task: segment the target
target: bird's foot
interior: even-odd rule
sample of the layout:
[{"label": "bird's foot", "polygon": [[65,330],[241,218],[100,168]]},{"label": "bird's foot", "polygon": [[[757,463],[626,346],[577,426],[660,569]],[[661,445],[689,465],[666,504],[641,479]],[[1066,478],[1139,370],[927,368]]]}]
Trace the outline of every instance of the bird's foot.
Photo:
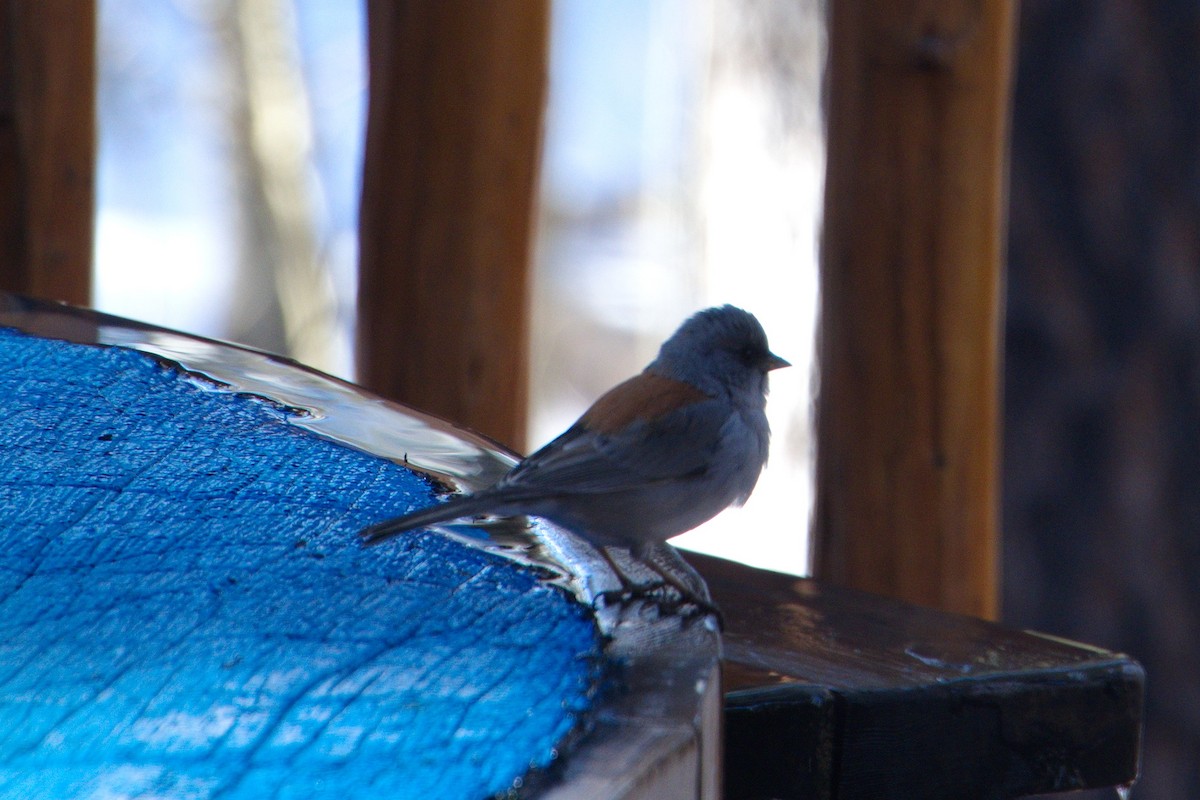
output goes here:
[{"label": "bird's foot", "polygon": [[665,581],[660,580],[642,584],[624,583],[621,588],[602,591],[596,594],[592,605],[597,601],[602,601],[603,605],[624,605],[637,600],[649,600],[657,605],[667,600],[660,593],[669,586]]},{"label": "bird's foot", "polygon": [[724,620],[722,612],[716,605],[705,599],[692,595],[665,599],[657,604],[664,614],[681,616],[688,623],[698,619],[709,617],[714,618],[720,631],[724,631]]},{"label": "bird's foot", "polygon": [[644,601],[652,605],[664,616],[679,616],[689,623],[696,619],[711,616],[716,619],[719,630],[724,630],[723,616],[719,608],[709,601],[691,593],[683,593],[676,587],[666,581],[655,581],[643,584],[630,584],[619,589],[606,590],[596,594],[593,603],[600,601],[604,606],[615,605],[624,605],[638,601]]}]

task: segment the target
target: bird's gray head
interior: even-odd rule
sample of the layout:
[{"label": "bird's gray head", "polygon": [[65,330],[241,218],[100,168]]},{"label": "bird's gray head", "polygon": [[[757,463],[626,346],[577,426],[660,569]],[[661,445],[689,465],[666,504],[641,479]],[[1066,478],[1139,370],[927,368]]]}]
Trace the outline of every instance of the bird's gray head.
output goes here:
[{"label": "bird's gray head", "polygon": [[764,397],[767,389],[767,372],[791,364],[770,352],[764,328],[752,314],[730,304],[698,312],[686,321],[662,346],[657,357],[646,369],[651,372],[687,382],[712,395],[724,394],[735,397],[745,395]]}]

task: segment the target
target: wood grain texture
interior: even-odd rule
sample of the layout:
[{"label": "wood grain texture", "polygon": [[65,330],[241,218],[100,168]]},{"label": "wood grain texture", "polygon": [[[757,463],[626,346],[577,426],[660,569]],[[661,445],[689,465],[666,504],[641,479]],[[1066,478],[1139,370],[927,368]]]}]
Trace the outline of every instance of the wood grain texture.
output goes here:
[{"label": "wood grain texture", "polygon": [[367,387],[520,448],[524,445],[528,370],[528,274],[547,62],[548,2],[478,3],[461,0],[435,3],[374,0],[369,3],[370,92],[360,225],[359,355],[361,380]]},{"label": "wood grain texture", "polygon": [[95,138],[95,0],[49,0],[37,3],[9,2],[0,5],[0,289],[80,304],[90,302],[93,229]]},{"label": "wood grain texture", "polygon": [[817,488],[814,542],[814,573],[822,579],[958,612],[991,617],[997,611],[999,328],[1005,163],[1014,5],[1000,2],[869,2],[853,0],[831,4],[829,133],[818,355]]}]

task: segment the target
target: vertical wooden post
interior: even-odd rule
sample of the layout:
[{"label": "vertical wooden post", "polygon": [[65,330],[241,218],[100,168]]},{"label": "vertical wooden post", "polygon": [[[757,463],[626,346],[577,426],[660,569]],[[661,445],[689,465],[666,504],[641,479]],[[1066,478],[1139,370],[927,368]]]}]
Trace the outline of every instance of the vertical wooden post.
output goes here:
[{"label": "vertical wooden post", "polygon": [[93,230],[95,135],[95,0],[46,0],[37,3],[7,2],[0,5],[0,289],[85,305],[90,301]]},{"label": "vertical wooden post", "polygon": [[820,364],[814,566],[818,577],[915,602],[987,617],[997,614],[997,553],[1000,325],[1007,130],[1015,4],[1002,0],[912,2],[908,0],[841,0],[831,5],[828,152],[818,356]]},{"label": "vertical wooden post", "polygon": [[361,381],[375,390],[477,430],[513,446],[523,446],[527,395],[528,270],[548,54],[548,0],[514,3],[479,3],[471,1],[369,0],[370,95],[360,225],[359,347]]}]

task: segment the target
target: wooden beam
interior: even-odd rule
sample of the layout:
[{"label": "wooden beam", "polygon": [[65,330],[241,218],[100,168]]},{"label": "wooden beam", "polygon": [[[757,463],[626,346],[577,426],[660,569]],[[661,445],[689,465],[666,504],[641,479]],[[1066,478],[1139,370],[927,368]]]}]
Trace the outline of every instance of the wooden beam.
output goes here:
[{"label": "wooden beam", "polygon": [[694,553],[683,553],[707,583],[725,619],[722,659],[726,717],[726,797],[788,800],[917,797],[925,799],[1006,798],[1130,783],[1139,775],[1144,708],[1145,670],[1130,657],[969,617],[928,609]]},{"label": "wooden beam", "polygon": [[819,340],[820,363],[814,563],[816,575],[826,580],[962,613],[993,617],[997,610],[998,424],[1001,298],[1006,159],[1015,4],[1000,0],[913,3],[900,0],[844,0],[831,4],[828,151]]},{"label": "wooden beam", "polygon": [[527,393],[528,270],[547,66],[548,0],[516,3],[437,2],[371,0],[368,4],[371,85],[360,219],[359,380],[370,388],[520,448],[524,443]]},{"label": "wooden beam", "polygon": [[47,0],[37,3],[11,2],[0,5],[0,289],[84,305],[90,303],[95,161],[95,0]]}]

